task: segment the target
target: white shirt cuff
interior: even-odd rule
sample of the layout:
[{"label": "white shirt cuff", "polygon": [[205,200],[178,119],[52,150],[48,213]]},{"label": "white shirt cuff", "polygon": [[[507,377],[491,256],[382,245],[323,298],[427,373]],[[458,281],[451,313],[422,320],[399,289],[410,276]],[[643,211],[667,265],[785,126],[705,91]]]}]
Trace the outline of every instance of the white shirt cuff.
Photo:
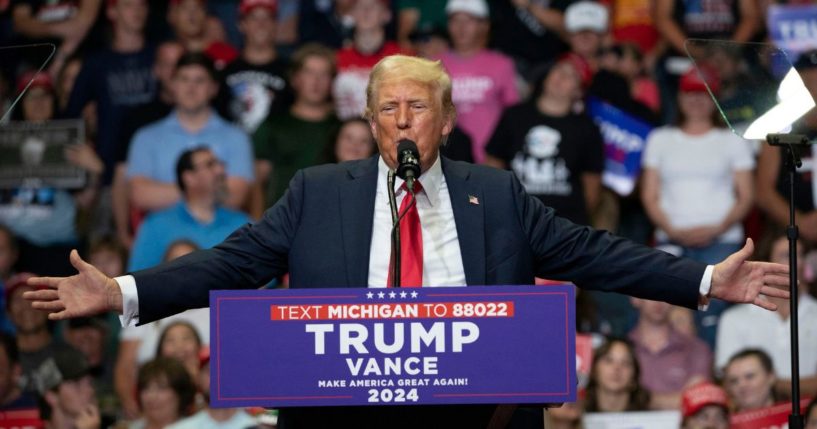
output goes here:
[{"label": "white shirt cuff", "polygon": [[709,304],[709,298],[708,296],[711,288],[711,284],[714,267],[713,265],[708,265],[705,270],[699,286],[699,301],[698,310],[703,311],[707,311]]},{"label": "white shirt cuff", "polygon": [[114,278],[118,285],[119,285],[123,300],[123,310],[122,315],[119,316],[122,327],[134,326],[139,322],[138,305],[138,294],[136,286],[135,279],[131,274]]}]

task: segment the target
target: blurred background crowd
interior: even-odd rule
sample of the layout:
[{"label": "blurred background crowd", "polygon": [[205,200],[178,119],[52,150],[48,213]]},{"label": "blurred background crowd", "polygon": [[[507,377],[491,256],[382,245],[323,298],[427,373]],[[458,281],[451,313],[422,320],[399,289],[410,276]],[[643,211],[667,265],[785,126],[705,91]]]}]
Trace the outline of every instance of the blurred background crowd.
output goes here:
[{"label": "blurred background crowd", "polygon": [[[440,60],[452,76],[458,124],[442,151],[449,158],[512,170],[529,192],[573,222],[600,227],[633,240],[712,264],[740,248],[747,236],[756,239],[756,259],[788,263],[784,228],[788,220],[787,172],[779,148],[740,139],[730,129],[756,117],[774,92],[776,77],[765,45],[746,51],[729,44],[685,46],[687,38],[741,42],[768,42],[767,11],[774,7],[808,5],[809,1],[735,0],[232,0],[0,0],[0,106],[4,128],[32,136],[16,146],[22,167],[42,164],[54,151],[82,180],[59,186],[38,175],[0,183],[0,346],[0,410],[30,410],[26,417],[52,428],[274,427],[274,411],[209,408],[209,315],[207,309],[191,311],[144,326],[121,328],[115,314],[54,324],[20,298],[31,275],[72,275],[67,253],[73,248],[111,277],[217,244],[238,226],[256,219],[282,196],[296,171],[307,166],[372,157],[378,150],[363,116],[368,71],[384,56],[400,53]],[[728,427],[729,416],[787,401],[791,384],[788,303],[775,312],[714,302],[702,312],[610,294],[582,291],[577,298],[577,330],[591,343],[592,361],[582,379],[582,400],[547,412],[550,428],[593,427],[584,417],[615,412],[670,410],[679,413],[685,427]],[[800,229],[800,381],[804,397],[817,397],[817,302],[810,287],[817,283],[817,152],[806,149],[797,175],[797,218]],[[618,192],[602,179],[610,156],[603,130],[587,109],[593,101],[610,105],[648,128],[633,189]],[[809,92],[817,95],[817,50],[791,57]],[[77,143],[53,145],[36,130],[68,130],[79,136]],[[817,139],[817,110],[797,121],[794,131]],[[807,428],[817,428],[817,413],[812,402]],[[286,277],[273,281],[268,287],[287,287]],[[695,70],[687,51],[706,67]],[[20,167],[7,158],[0,168]],[[4,145],[0,157],[12,157]]]}]

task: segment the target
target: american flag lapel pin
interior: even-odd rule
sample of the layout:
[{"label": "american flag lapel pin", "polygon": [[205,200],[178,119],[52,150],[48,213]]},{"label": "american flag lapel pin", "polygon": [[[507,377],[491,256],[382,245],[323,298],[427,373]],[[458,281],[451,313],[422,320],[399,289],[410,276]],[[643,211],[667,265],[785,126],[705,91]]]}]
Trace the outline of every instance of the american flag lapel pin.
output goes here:
[{"label": "american flag lapel pin", "polygon": [[469,194],[468,199],[469,203],[475,205],[479,205],[479,200],[476,196],[470,195]]}]

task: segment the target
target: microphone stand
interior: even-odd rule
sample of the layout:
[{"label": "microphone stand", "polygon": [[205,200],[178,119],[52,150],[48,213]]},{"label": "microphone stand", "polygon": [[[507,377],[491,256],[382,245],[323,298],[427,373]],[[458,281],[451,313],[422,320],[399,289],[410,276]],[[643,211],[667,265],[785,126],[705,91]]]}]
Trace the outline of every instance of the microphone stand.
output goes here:
[{"label": "microphone stand", "polygon": [[400,232],[398,210],[397,206],[394,186],[395,182],[395,171],[390,169],[387,177],[388,195],[392,219],[393,225],[391,237],[392,257],[392,271],[391,275],[393,287],[400,287],[401,283],[401,269],[400,265],[401,259]]},{"label": "microphone stand", "polygon": [[792,412],[788,418],[788,428],[793,429],[803,429],[804,425],[803,417],[800,413],[799,358],[799,339],[797,273],[797,242],[799,231],[795,221],[795,177],[796,169],[802,165],[798,147],[809,143],[807,136],[794,134],[767,134],[767,142],[773,146],[781,146],[788,171],[789,183],[789,224],[787,228],[787,236],[789,245],[790,289],[790,332],[791,354],[791,386]]}]

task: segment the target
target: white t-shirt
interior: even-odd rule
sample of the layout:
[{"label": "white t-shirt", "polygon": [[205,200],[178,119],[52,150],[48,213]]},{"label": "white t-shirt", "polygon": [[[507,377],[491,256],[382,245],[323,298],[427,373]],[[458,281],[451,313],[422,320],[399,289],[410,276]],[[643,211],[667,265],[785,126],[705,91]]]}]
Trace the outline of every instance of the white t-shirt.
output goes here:
[{"label": "white t-shirt", "polygon": [[137,363],[139,366],[155,358],[159,339],[162,333],[167,326],[175,322],[182,320],[191,323],[196,329],[201,339],[203,347],[209,345],[210,333],[210,321],[209,308],[202,308],[187,311],[140,326],[126,326],[120,332],[120,341],[140,341],[137,357]]},{"label": "white t-shirt", "polygon": [[[791,378],[790,339],[790,321],[781,319],[778,314],[750,304],[741,304],[726,310],[722,315],[719,323],[715,351],[716,371],[721,371],[732,355],[748,348],[756,348],[765,351],[772,359],[776,374],[783,379]],[[799,330],[799,362],[801,378],[817,375],[817,300],[808,294],[800,294],[798,304]]]},{"label": "white t-shirt", "polygon": [[[735,202],[734,172],[752,170],[755,164],[751,149],[751,144],[725,129],[716,129],[699,136],[687,135],[676,127],[661,127],[649,134],[642,162],[645,168],[653,168],[658,172],[660,180],[660,206],[674,227],[685,228],[719,224],[728,214]],[[719,242],[738,243],[743,241],[743,226],[737,223],[719,237]],[[658,241],[668,241],[665,232],[660,230],[655,233]]]}]

